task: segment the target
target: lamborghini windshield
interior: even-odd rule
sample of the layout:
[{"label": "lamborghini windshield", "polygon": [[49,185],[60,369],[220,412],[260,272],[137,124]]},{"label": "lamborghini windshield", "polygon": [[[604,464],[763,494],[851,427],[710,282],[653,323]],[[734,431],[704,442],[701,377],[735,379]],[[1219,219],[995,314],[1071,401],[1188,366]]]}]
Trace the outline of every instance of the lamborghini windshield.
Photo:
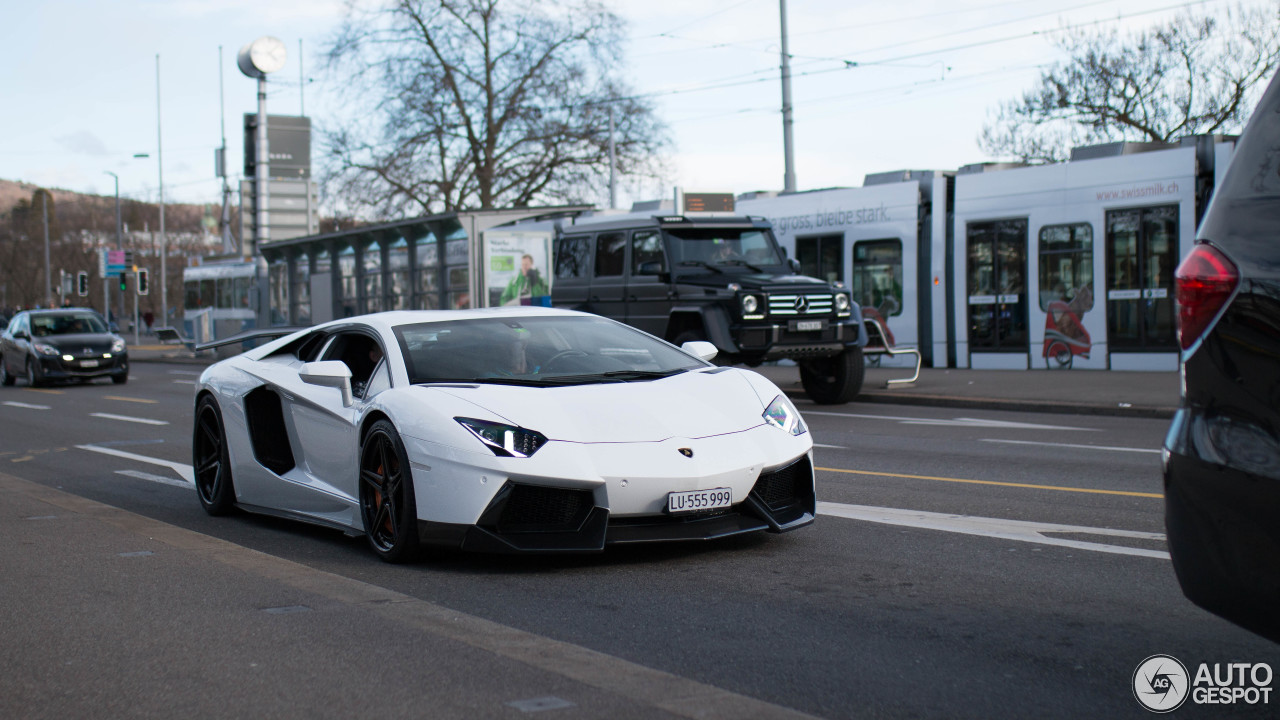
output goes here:
[{"label": "lamborghini windshield", "polygon": [[604,318],[583,316],[488,318],[415,324],[395,327],[411,383],[478,382],[541,386],[653,380],[708,365],[638,330]]}]

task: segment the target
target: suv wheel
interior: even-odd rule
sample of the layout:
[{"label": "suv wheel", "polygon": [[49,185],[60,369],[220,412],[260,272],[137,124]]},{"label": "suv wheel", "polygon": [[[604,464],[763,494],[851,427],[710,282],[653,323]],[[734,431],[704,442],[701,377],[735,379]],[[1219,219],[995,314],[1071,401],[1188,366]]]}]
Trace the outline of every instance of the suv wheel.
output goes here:
[{"label": "suv wheel", "polygon": [[854,347],[837,356],[802,361],[799,365],[801,381],[806,393],[816,404],[844,404],[854,399],[861,389],[865,372],[862,348]]}]

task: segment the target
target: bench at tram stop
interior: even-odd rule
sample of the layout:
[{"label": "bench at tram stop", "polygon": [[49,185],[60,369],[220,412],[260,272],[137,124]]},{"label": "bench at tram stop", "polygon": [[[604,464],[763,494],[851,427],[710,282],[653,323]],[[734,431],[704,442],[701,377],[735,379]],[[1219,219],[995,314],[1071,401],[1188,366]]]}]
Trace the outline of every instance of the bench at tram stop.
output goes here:
[{"label": "bench at tram stop", "polygon": [[896,378],[886,380],[886,388],[896,385],[913,383],[918,380],[922,364],[922,357],[919,349],[914,347],[897,347],[892,340],[891,336],[882,320],[865,316],[863,321],[868,335],[868,343],[863,349],[864,356],[877,355],[887,355],[892,356],[913,355],[915,359],[914,373],[908,378]]}]

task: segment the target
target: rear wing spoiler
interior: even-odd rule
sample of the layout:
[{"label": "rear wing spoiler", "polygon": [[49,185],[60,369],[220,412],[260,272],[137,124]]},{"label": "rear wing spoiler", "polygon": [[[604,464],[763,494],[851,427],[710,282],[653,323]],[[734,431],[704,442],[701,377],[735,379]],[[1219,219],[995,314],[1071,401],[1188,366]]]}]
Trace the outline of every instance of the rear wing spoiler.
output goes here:
[{"label": "rear wing spoiler", "polygon": [[194,351],[198,352],[232,344],[242,343],[250,340],[273,339],[289,335],[301,331],[307,330],[311,326],[289,326],[247,330],[228,337],[204,343],[194,345]]}]

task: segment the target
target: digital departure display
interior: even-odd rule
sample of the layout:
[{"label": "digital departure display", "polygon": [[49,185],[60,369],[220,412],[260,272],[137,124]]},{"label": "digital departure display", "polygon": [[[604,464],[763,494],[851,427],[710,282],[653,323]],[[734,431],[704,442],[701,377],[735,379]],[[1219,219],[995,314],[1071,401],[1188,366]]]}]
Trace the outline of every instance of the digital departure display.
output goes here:
[{"label": "digital departure display", "polygon": [[684,208],[686,212],[734,212],[734,196],[730,193],[688,193],[684,196]]}]

